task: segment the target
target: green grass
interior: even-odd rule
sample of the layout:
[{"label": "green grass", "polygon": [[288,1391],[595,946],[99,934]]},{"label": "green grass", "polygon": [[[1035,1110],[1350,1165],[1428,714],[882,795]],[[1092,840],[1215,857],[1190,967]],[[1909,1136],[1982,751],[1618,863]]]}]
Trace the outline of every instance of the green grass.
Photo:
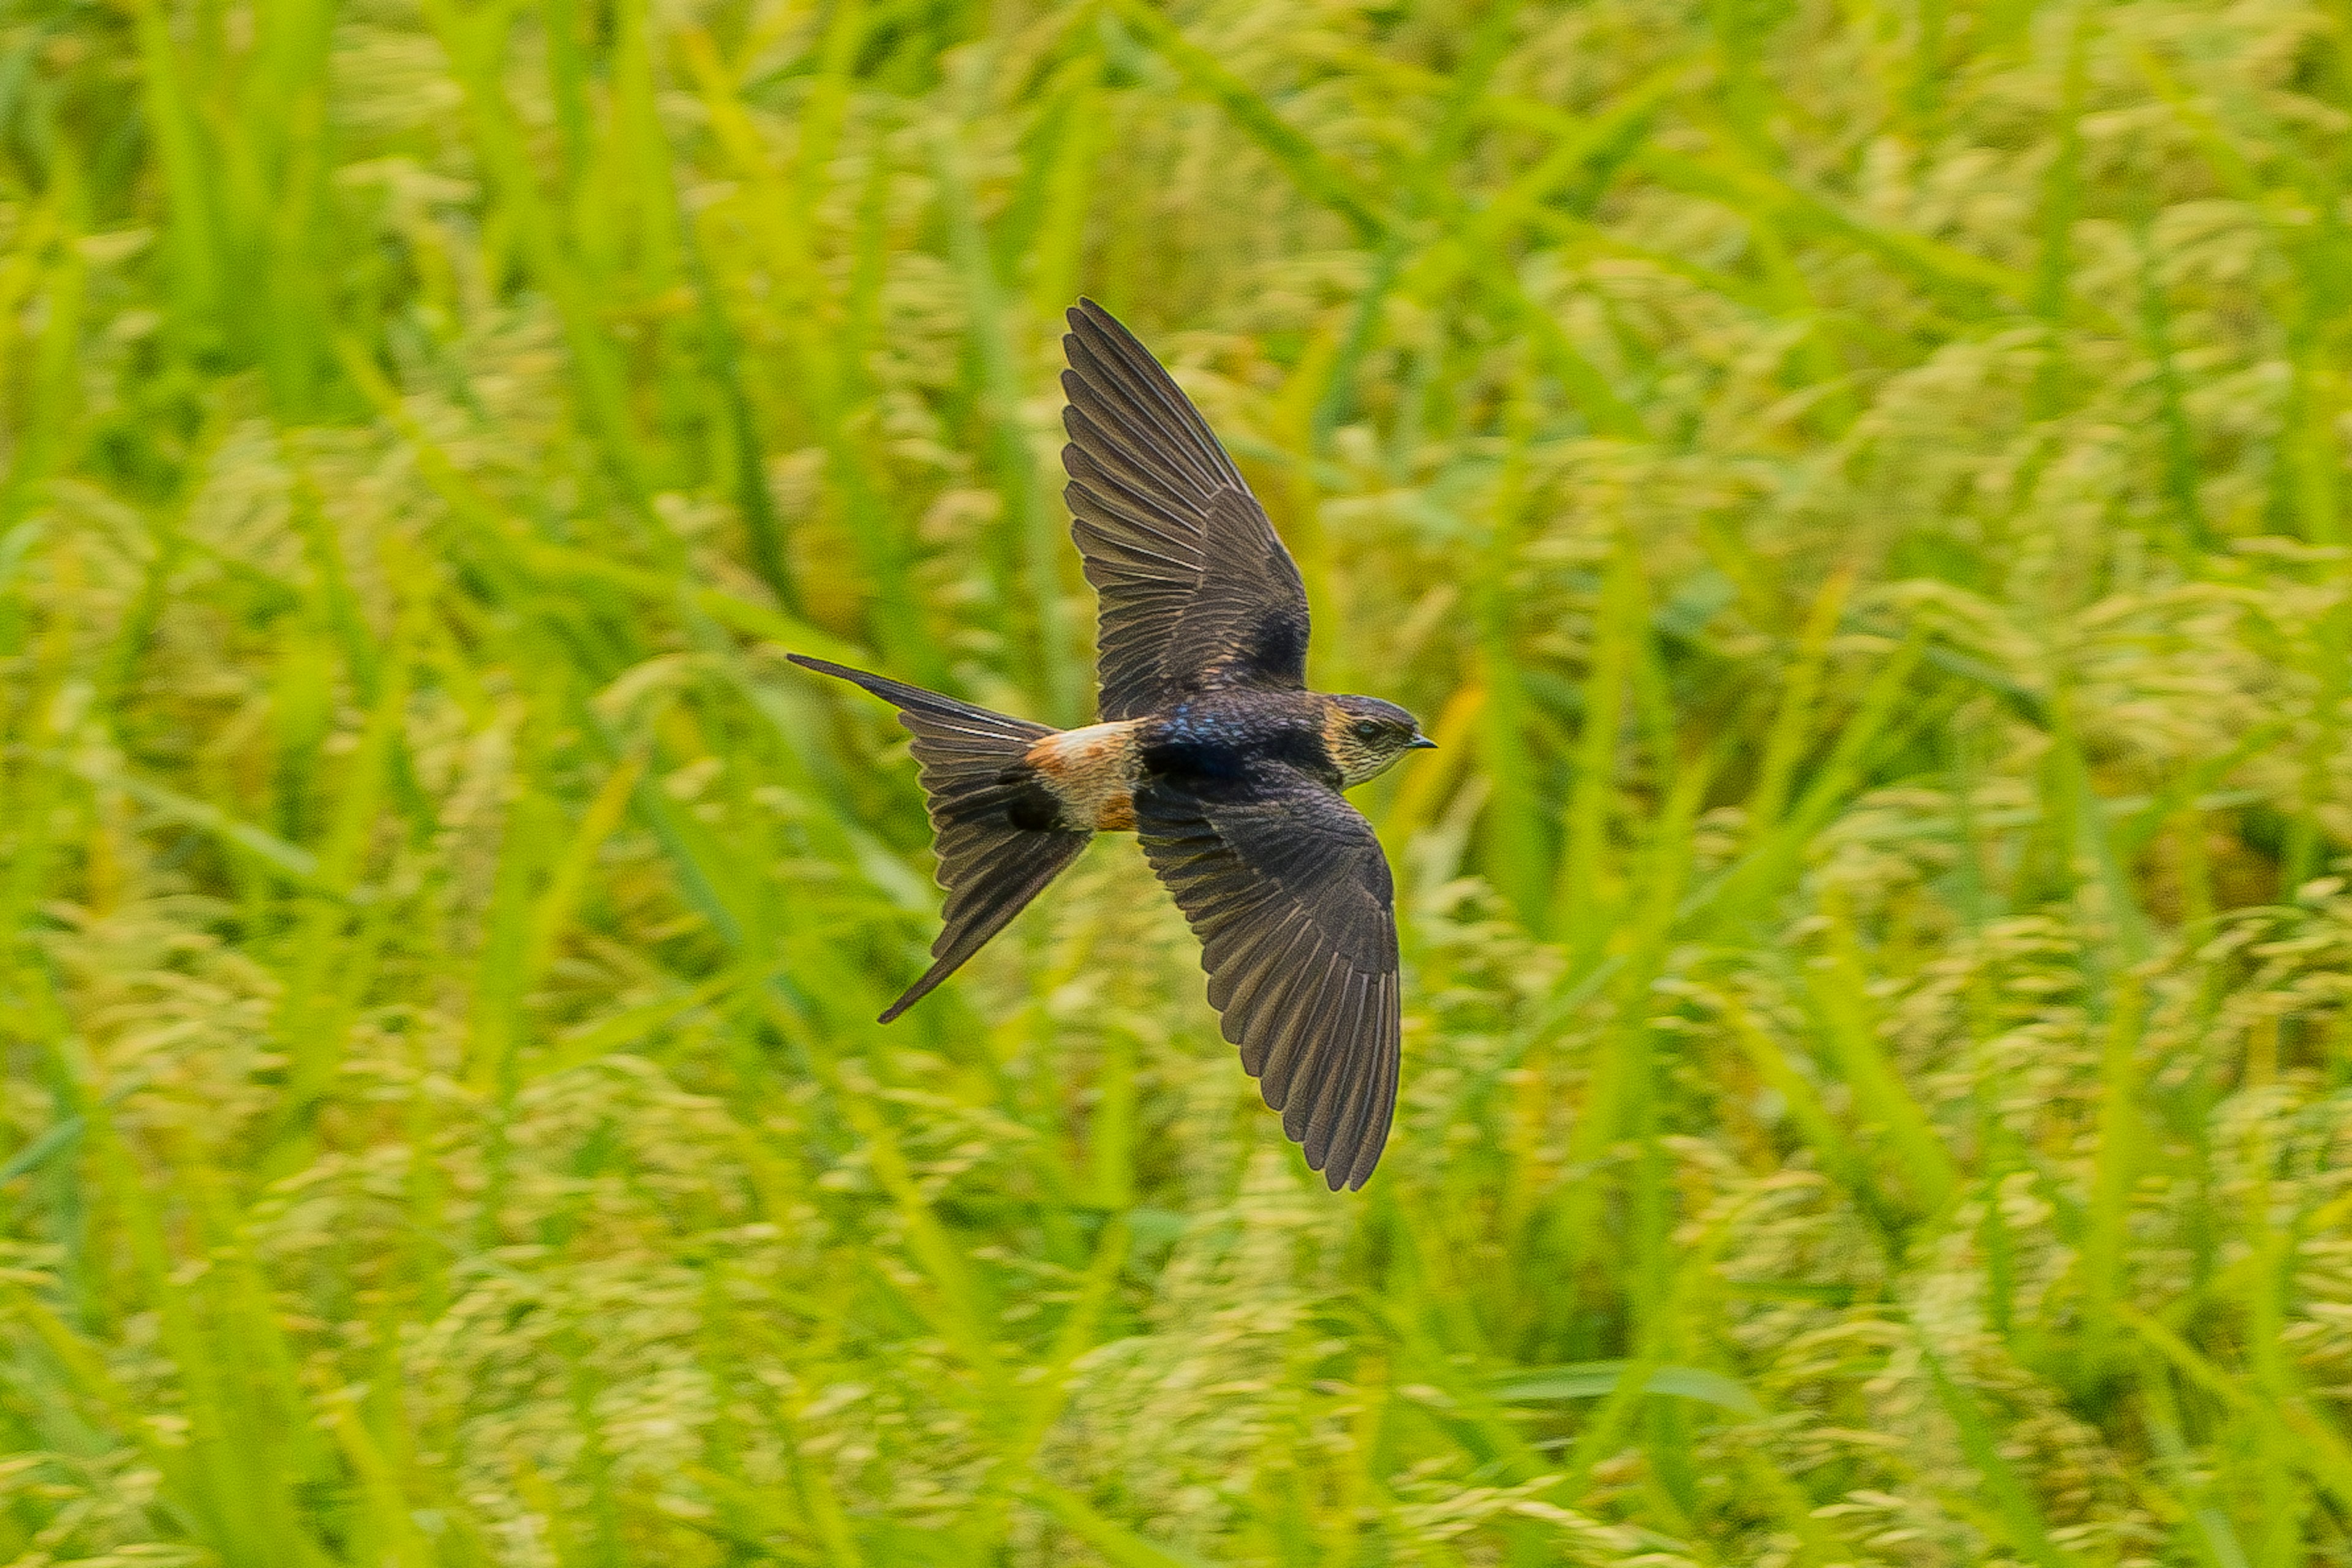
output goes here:
[{"label": "green grass", "polygon": [[[2326,3],[1731,0],[1520,5],[768,3],[21,0],[0,17],[0,1562],[17,1564],[2352,1564],[2352,574],[2342,521],[2352,429],[2352,11]],[[786,647],[864,663],[1042,718],[1087,712],[1091,606],[1057,505],[1058,311],[1082,289],[1129,318],[1199,395],[1299,558],[1317,610],[1316,679],[1412,704],[1443,745],[1360,794],[1400,869],[1408,1052],[1396,1138],[1368,1193],[1324,1193],[1217,1037],[1189,936],[1129,844],[1108,840],[961,978],[889,1030],[867,1020],[919,967],[938,915],[911,769],[887,712],[785,667]]]}]

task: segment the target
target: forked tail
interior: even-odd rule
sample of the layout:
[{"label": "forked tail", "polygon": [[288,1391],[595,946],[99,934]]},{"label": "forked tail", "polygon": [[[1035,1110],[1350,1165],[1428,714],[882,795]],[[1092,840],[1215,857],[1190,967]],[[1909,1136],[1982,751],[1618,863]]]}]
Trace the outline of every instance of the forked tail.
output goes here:
[{"label": "forked tail", "polygon": [[1020,768],[1025,752],[1052,728],[1005,716],[893,679],[793,653],[792,663],[851,682],[896,706],[900,721],[910,732],[939,857],[938,879],[947,891],[944,929],[930,949],[936,962],[879,1016],[887,1024],[924,996],[982,947],[1076,858],[1092,834],[1055,827],[1056,805]]}]

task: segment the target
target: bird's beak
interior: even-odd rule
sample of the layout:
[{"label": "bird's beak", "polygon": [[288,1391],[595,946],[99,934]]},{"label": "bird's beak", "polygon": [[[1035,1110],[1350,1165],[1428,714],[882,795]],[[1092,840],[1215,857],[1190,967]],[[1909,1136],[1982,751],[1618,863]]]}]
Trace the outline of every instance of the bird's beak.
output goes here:
[{"label": "bird's beak", "polygon": [[1436,749],[1436,742],[1424,735],[1417,735],[1409,743],[1407,749]]}]

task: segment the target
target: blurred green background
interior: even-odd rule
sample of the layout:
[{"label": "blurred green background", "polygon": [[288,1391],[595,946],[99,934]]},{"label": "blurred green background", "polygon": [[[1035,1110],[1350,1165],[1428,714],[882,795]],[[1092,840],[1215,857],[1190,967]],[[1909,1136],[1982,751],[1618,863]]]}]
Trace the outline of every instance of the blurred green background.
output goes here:
[{"label": "blurred green background", "polygon": [[[0,27],[0,1553],[9,1564],[1826,1564],[2352,1563],[2351,565],[2346,552],[2352,7],[2342,1],[1454,0],[9,0]],[[1129,840],[1110,838],[950,987],[887,1031],[868,1020],[919,968],[938,919],[913,773],[886,709],[783,666],[785,647],[845,658],[1034,717],[1087,717],[1092,610],[1058,503],[1059,311],[1082,290],[1127,317],[1199,397],[1300,559],[1317,609],[1316,681],[1412,705],[1444,745],[1359,793],[1398,867],[1409,1001],[1399,1127],[1369,1192],[1324,1193],[1217,1036],[1190,938]]]}]

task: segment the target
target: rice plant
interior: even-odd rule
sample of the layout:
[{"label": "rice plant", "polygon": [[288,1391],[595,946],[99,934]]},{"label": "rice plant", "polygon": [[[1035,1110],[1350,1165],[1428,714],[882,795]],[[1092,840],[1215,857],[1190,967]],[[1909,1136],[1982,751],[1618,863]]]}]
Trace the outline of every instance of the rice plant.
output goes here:
[{"label": "rice plant", "polygon": [[[2299,1564],[2352,1560],[2352,571],[2343,519],[2352,429],[2352,16],[2338,0],[14,0],[0,40],[0,1563],[35,1565],[1202,1564]],[[1060,311],[1084,291],[1135,324],[1207,409],[1301,563],[1317,616],[1316,683],[1393,695],[1430,720],[1441,750],[1360,794],[1398,868],[1408,1000],[1400,1126],[1366,1193],[1324,1192],[1219,1038],[1184,925],[1129,843],[1106,842],[955,982],[887,1030],[869,1020],[919,970],[938,918],[912,767],[885,712],[788,668],[785,649],[848,660],[1056,723],[1088,714],[1092,609],[1059,506]]]}]

